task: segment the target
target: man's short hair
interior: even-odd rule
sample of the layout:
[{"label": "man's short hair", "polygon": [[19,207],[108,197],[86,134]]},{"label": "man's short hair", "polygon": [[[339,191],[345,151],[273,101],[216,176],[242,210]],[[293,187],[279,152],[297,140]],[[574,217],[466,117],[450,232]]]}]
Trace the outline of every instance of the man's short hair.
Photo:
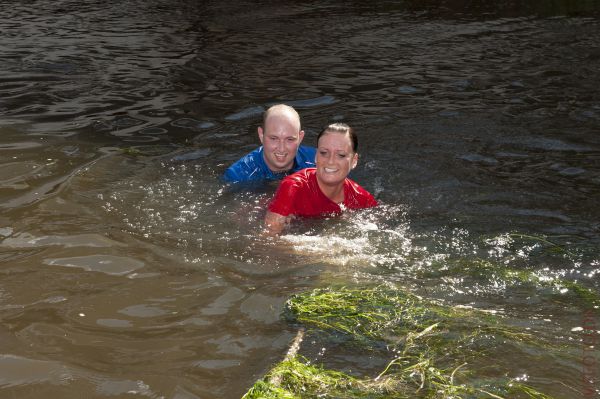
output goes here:
[{"label": "man's short hair", "polygon": [[287,113],[293,115],[297,119],[299,126],[299,132],[301,129],[300,116],[296,110],[292,107],[285,104],[277,104],[268,108],[263,114],[263,129],[265,125],[267,120],[267,119],[271,114],[276,113]]}]

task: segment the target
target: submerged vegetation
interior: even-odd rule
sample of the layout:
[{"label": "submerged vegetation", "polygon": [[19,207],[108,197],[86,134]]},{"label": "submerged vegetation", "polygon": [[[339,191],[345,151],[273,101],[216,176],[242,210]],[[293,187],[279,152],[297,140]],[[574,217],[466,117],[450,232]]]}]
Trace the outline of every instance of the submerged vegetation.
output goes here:
[{"label": "submerged vegetation", "polygon": [[562,295],[569,294],[577,298],[586,305],[593,306],[600,306],[600,293],[576,281],[555,277],[548,277],[535,270],[512,268],[498,262],[482,259],[460,259],[446,259],[442,268],[436,265],[432,265],[431,269],[421,272],[419,276],[428,278],[460,275],[471,279],[480,284],[508,286],[529,285],[539,290],[549,288],[552,295]]},{"label": "submerged vegetation", "polygon": [[[483,293],[514,288],[523,288],[536,291],[536,295],[544,297],[567,297],[574,300],[584,307],[593,307],[600,308],[600,292],[591,277],[597,272],[581,266],[596,261],[597,246],[589,242],[582,242],[581,238],[569,236],[549,236],[517,233],[510,233],[503,235],[478,239],[479,243],[460,255],[446,255],[430,257],[426,260],[418,259],[420,265],[416,271],[416,278],[439,279],[444,280],[448,278],[458,281],[462,288],[471,293]],[[572,267],[564,268],[565,261]],[[539,261],[545,266],[540,268]]]},{"label": "submerged vegetation", "polygon": [[387,366],[375,377],[351,376],[344,371],[329,369],[322,365],[314,365],[306,358],[296,355],[287,358],[276,366],[250,389],[244,398],[506,398],[551,398],[531,387],[505,377],[493,378],[478,376],[468,367],[472,364],[482,364],[494,351],[510,340],[512,350],[519,350],[519,345],[526,346],[532,345],[550,347],[549,343],[504,323],[499,317],[477,310],[447,306],[427,300],[391,285],[386,286],[327,289],[318,289],[293,296],[287,303],[285,316],[290,323],[297,323],[323,345],[342,345],[353,351],[360,350],[389,359]]},{"label": "submerged vegetation", "polygon": [[[506,296],[515,293],[529,297],[550,297],[555,304],[569,303],[597,313],[600,306],[600,296],[583,268],[572,274],[554,266],[567,259],[574,264],[580,264],[585,251],[578,248],[569,248],[558,240],[546,237],[515,233],[486,240],[484,246],[477,245],[467,253],[443,256],[414,257],[415,277],[428,280],[429,286],[418,288],[419,295],[390,283],[381,285],[317,289],[292,296],[286,303],[284,315],[289,324],[304,331],[310,343],[275,366],[246,393],[244,399],[261,398],[396,398],[453,399],[457,398],[552,399],[549,393],[544,393],[544,382],[538,387],[525,373],[518,377],[518,373],[529,369],[530,364],[551,361],[556,357],[577,363],[579,350],[577,340],[554,334],[542,327],[536,332],[536,327],[550,321],[551,314],[537,314],[533,323],[526,323],[509,312],[450,305],[444,301],[424,298],[438,291],[431,283],[452,284],[457,293],[467,292],[492,296],[495,292]],[[343,359],[377,359],[368,368],[370,375]],[[551,392],[559,397],[577,397],[581,394],[576,388],[561,382],[562,392]],[[544,261],[544,268],[532,266],[531,259],[538,256]],[[555,264],[556,257],[562,261]]]}]

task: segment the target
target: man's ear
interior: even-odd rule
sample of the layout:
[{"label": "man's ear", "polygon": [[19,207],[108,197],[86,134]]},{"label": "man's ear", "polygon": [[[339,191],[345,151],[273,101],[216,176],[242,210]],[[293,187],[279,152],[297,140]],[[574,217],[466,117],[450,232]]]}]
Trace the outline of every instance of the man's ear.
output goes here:
[{"label": "man's ear", "polygon": [[305,134],[303,130],[300,130],[299,133],[299,143],[301,143],[304,137],[304,133]]},{"label": "man's ear", "polygon": [[262,127],[259,126],[258,129],[258,136],[261,143],[262,144],[264,144],[263,139],[264,132],[262,128]]}]

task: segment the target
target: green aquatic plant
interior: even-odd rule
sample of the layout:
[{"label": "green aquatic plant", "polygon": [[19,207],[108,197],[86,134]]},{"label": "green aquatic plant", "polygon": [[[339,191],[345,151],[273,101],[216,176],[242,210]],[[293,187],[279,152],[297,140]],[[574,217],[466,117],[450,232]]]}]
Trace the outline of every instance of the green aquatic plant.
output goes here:
[{"label": "green aquatic plant", "polygon": [[[508,340],[515,345],[547,345],[541,339],[500,322],[497,317],[477,310],[442,305],[389,285],[382,285],[373,287],[317,289],[292,296],[286,303],[285,317],[289,321],[300,324],[314,334],[328,337],[339,344],[340,338],[345,338],[344,344],[357,345],[363,350],[370,351],[384,349],[394,357],[380,374],[372,379],[359,379],[306,364],[294,357],[293,362],[284,361],[269,373],[269,377],[253,388],[251,392],[267,389],[271,392],[284,387],[287,395],[301,395],[298,397],[355,398],[409,398],[516,397],[500,395],[509,394],[509,389],[517,389],[508,380],[485,383],[475,378],[469,378],[468,363],[485,357],[487,351]],[[276,375],[283,383],[272,388],[268,383]],[[321,376],[318,382],[311,381],[314,375]],[[344,393],[336,391],[340,387]],[[524,394],[526,389],[518,391]]]},{"label": "green aquatic plant", "polygon": [[538,391],[534,388],[525,384],[519,383],[511,383],[507,393],[512,394],[523,394],[526,398],[531,399],[554,399],[550,396],[545,394]]},{"label": "green aquatic plant", "polygon": [[297,399],[302,398],[290,391],[280,387],[267,381],[259,380],[254,385],[241,399]]},{"label": "green aquatic plant", "polygon": [[122,153],[126,155],[133,156],[140,156],[144,155],[138,148],[132,147],[127,147],[125,148],[121,148]]},{"label": "green aquatic plant", "polygon": [[553,287],[559,289],[563,287],[565,288],[576,296],[581,299],[588,305],[596,306],[600,306],[600,293],[596,291],[589,288],[585,287],[578,283],[574,281],[570,281],[561,279],[556,279],[558,280],[553,281]]},{"label": "green aquatic plant", "polygon": [[[414,397],[411,393],[415,393],[419,389],[414,380],[415,370],[426,365],[417,364],[405,369],[403,375],[397,374],[384,377],[370,378],[357,378],[342,372],[326,369],[321,366],[311,365],[305,358],[293,357],[278,364],[261,380],[256,383],[242,399],[267,398],[319,398],[376,399],[395,398],[402,399]],[[431,367],[426,367],[426,372],[432,374],[432,378],[439,378],[436,388],[441,392],[442,386],[446,392],[476,392],[472,390],[458,385],[451,385],[447,378],[438,373]],[[275,385],[272,380],[276,380],[280,383]]]},{"label": "green aquatic plant", "polygon": [[338,288],[317,289],[310,292],[295,295],[286,302],[286,318],[290,321],[337,335],[360,345],[384,345],[393,349],[399,349],[410,347],[412,342],[427,337],[432,348],[441,346],[448,341],[453,341],[454,350],[463,350],[459,343],[471,342],[476,336],[493,335],[525,342],[531,340],[531,335],[502,324],[491,314],[471,309],[445,306],[391,286],[378,286],[365,288]]},{"label": "green aquatic plant", "polygon": [[[511,255],[502,260],[486,259],[478,257],[458,257],[452,256],[434,257],[426,262],[426,266],[417,270],[417,277],[424,278],[434,278],[455,277],[461,279],[467,286],[475,284],[484,290],[488,287],[495,290],[499,287],[528,286],[537,290],[542,290],[541,295],[552,295],[571,296],[583,301],[585,305],[600,306],[600,294],[597,290],[585,286],[584,282],[572,280],[549,274],[544,270],[536,270],[522,264],[517,264],[524,258],[520,252],[525,248],[528,254],[527,261],[533,257],[532,250],[540,251],[549,255],[561,254],[566,255],[573,260],[587,252],[581,243],[575,244],[571,242],[578,238],[574,236],[557,236],[549,237],[544,235],[526,234],[516,232],[494,237],[482,237],[482,241],[485,245],[498,244]],[[594,253],[597,257],[597,246]]]},{"label": "green aquatic plant", "polygon": [[275,398],[279,399],[290,398],[345,398],[349,399],[370,398],[374,399],[395,398],[406,398],[405,394],[400,396],[400,391],[386,381],[377,383],[367,379],[359,379],[342,372],[326,369],[321,366],[310,365],[307,360],[295,357],[283,361],[275,366],[263,379],[259,381],[244,395],[243,399]]},{"label": "green aquatic plant", "polygon": [[[470,386],[457,381],[463,364],[450,371],[438,369],[427,359],[391,371],[392,363],[376,378],[358,378],[339,371],[327,369],[320,365],[313,365],[305,358],[295,356],[279,363],[260,380],[259,379],[241,399],[304,399],[309,398],[338,399],[407,399],[412,398],[435,399],[473,398],[506,399],[524,398],[535,399],[552,399],[551,397],[523,384],[515,384],[510,380],[486,381],[482,384]],[[398,365],[396,359],[393,365]]]},{"label": "green aquatic plant", "polygon": [[329,289],[315,290],[307,294],[299,294],[292,297],[286,304],[286,315],[289,321],[297,322],[318,328],[327,331],[333,331],[352,336],[355,340],[364,342],[383,339],[383,335],[393,330],[397,330],[403,327],[407,329],[417,329],[426,324],[428,319],[433,320],[430,310],[420,305],[421,300],[415,295],[381,288],[369,289],[357,289],[341,288],[335,290]]}]

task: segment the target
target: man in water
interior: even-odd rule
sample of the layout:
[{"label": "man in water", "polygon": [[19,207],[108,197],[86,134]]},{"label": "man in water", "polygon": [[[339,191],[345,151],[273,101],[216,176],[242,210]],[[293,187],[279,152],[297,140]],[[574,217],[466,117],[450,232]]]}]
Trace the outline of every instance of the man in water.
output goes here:
[{"label": "man in water", "polygon": [[284,104],[279,104],[271,107],[264,113],[262,126],[258,127],[258,135],[262,146],[244,156],[228,168],[223,175],[223,180],[230,183],[247,182],[255,182],[269,180],[278,180],[289,174],[306,168],[315,166],[315,160],[316,148],[300,145],[304,137],[304,132],[301,127],[299,114],[293,108]]}]

